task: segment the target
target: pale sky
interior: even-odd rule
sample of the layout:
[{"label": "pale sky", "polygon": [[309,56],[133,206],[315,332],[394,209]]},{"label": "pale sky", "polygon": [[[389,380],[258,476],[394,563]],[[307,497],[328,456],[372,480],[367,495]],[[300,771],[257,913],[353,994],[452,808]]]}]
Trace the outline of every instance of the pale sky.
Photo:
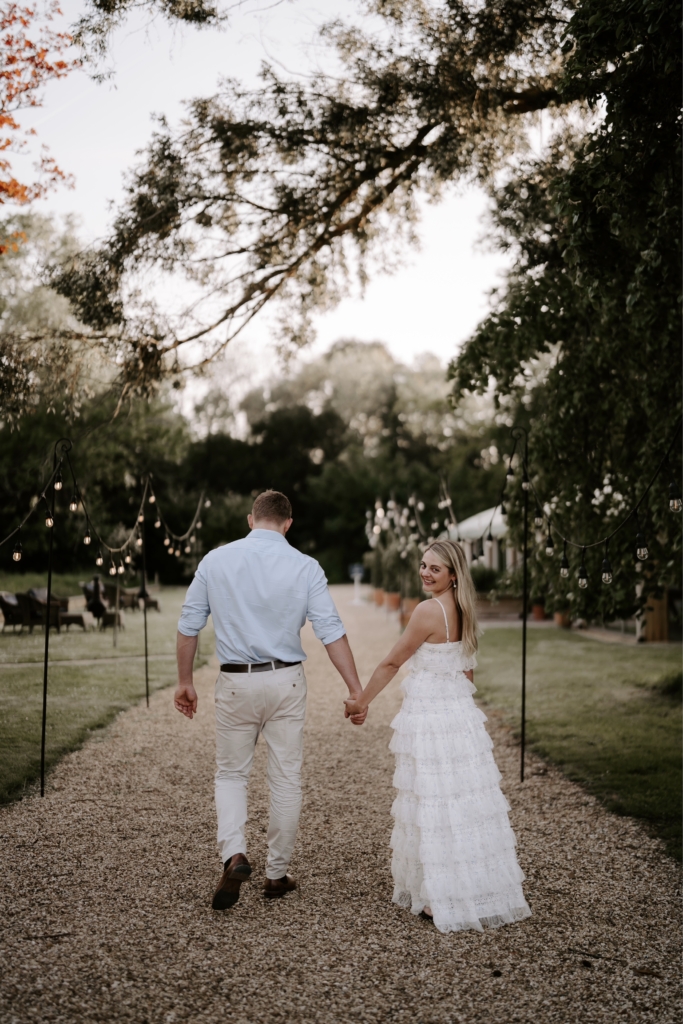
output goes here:
[{"label": "pale sky", "polygon": [[[60,167],[76,176],[75,190],[62,189],[36,204],[37,210],[79,215],[83,237],[89,241],[106,233],[113,208],[122,195],[123,175],[152,135],[154,114],[163,114],[175,125],[183,115],[183,101],[215,93],[220,77],[234,77],[249,85],[256,84],[260,63],[270,57],[291,71],[304,73],[324,53],[315,39],[315,25],[354,9],[354,5],[324,0],[312,6],[304,0],[293,0],[271,6],[254,3],[235,12],[229,27],[223,31],[171,28],[161,19],[145,24],[136,13],[115,36],[112,47],[113,79],[99,86],[81,70],[49,86],[42,109],[22,113],[21,123],[36,127],[39,142],[47,144]],[[487,311],[487,294],[507,264],[506,257],[474,245],[485,234],[485,197],[477,189],[460,190],[435,206],[425,205],[420,251],[407,250],[405,266],[395,275],[374,277],[362,298],[357,293],[316,320],[318,336],[312,354],[320,353],[340,337],[385,341],[396,358],[409,362],[419,353],[430,350],[447,363]],[[268,327],[265,321],[250,326],[247,340],[253,350],[269,349]],[[83,9],[75,0],[62,3],[67,27]]]}]

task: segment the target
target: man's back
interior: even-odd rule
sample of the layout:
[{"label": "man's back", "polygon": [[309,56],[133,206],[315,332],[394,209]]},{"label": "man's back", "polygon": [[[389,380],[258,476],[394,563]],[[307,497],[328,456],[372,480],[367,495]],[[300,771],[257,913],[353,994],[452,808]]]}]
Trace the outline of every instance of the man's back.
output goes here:
[{"label": "man's back", "polygon": [[254,529],[246,538],[213,550],[202,560],[188,592],[179,624],[179,632],[193,636],[205,625],[208,614],[212,615],[216,637],[217,654],[221,663],[258,663],[276,659],[286,662],[298,662],[306,659],[298,636],[306,618],[310,619],[317,637],[326,645],[340,638],[345,632],[329,593],[324,572],[317,561],[291,547],[281,533],[267,529]]}]

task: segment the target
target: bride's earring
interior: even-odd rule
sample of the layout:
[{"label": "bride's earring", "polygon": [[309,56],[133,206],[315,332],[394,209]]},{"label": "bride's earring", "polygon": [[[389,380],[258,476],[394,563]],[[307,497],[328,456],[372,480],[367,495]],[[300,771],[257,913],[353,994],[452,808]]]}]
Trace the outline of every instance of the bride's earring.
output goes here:
[{"label": "bride's earring", "polygon": [[452,585],[454,590],[457,589],[457,582],[454,578]]}]

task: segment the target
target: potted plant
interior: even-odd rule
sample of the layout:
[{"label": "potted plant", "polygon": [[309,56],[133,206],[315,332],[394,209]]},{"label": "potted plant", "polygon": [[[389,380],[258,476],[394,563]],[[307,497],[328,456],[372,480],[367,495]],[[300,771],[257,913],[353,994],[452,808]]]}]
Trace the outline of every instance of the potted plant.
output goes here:
[{"label": "potted plant", "polygon": [[572,624],[571,620],[570,611],[571,604],[569,595],[556,595],[553,604],[553,616],[555,624],[561,628],[570,629]]},{"label": "potted plant", "polygon": [[420,552],[417,547],[411,546],[406,552],[403,561],[402,592],[400,623],[402,630],[406,627],[411,617],[413,612],[424,596],[422,585],[419,574]]},{"label": "potted plant", "polygon": [[538,595],[532,595],[530,600],[532,616],[535,621],[544,621],[546,618],[545,601],[545,597]]},{"label": "potted plant", "polygon": [[369,552],[369,558],[368,559],[371,577],[371,584],[373,588],[373,598],[376,605],[380,608],[384,602],[383,575],[383,559],[381,547],[377,544],[373,551]]},{"label": "potted plant", "polygon": [[382,574],[385,600],[385,604],[389,610],[395,611],[399,610],[401,599],[402,558],[397,540],[392,540],[385,549],[382,559]]}]

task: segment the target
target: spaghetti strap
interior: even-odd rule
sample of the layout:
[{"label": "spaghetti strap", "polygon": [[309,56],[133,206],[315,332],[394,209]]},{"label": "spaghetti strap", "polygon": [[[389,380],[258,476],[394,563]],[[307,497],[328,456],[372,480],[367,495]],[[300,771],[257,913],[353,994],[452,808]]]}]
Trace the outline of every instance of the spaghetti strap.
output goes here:
[{"label": "spaghetti strap", "polygon": [[434,598],[439,604],[442,609],[444,617],[446,632],[446,642],[448,643],[450,642],[448,621],[447,618],[447,614],[445,608],[441,602],[438,598]]}]

